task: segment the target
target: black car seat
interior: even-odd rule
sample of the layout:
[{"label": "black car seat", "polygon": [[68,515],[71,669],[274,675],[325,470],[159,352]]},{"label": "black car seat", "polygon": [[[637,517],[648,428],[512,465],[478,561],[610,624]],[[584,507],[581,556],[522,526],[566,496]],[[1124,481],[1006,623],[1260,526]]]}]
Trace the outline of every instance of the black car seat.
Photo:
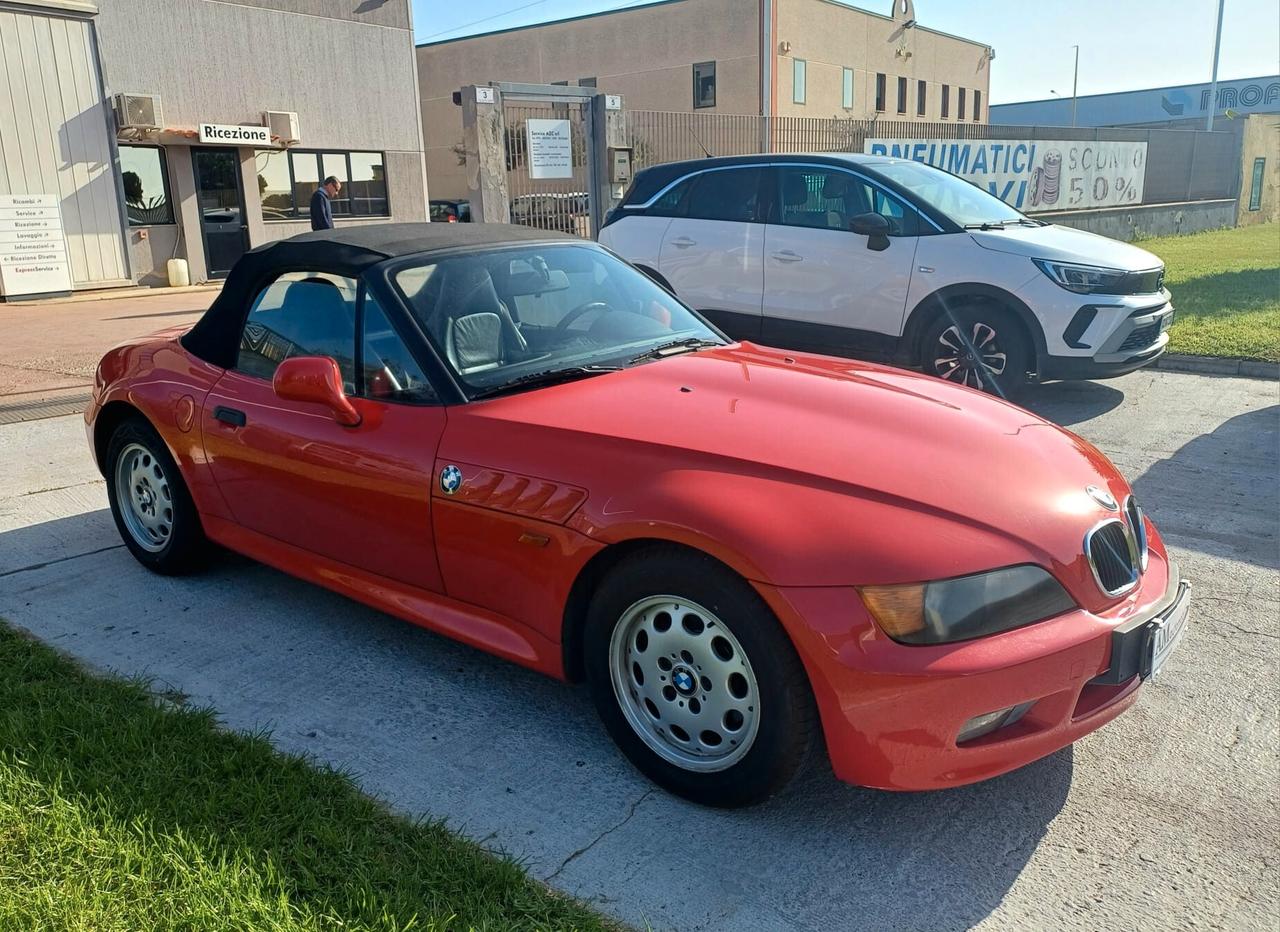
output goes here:
[{"label": "black car seat", "polygon": [[428,327],[452,364],[463,374],[497,367],[523,350],[525,343],[509,313],[499,298],[488,270],[477,261],[455,260],[442,269],[443,280]]}]

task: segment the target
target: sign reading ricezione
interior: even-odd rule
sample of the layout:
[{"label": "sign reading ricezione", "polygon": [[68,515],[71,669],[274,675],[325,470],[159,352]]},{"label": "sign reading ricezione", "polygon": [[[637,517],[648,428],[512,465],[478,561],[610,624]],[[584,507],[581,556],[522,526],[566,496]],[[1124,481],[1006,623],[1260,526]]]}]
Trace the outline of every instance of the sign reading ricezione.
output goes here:
[{"label": "sign reading ricezione", "polygon": [[71,291],[71,276],[58,196],[51,194],[27,194],[23,195],[0,195],[0,293],[8,297],[67,292]]},{"label": "sign reading ricezione", "polygon": [[526,125],[529,177],[533,179],[565,179],[573,177],[572,153],[570,120],[565,119],[527,119]]},{"label": "sign reading ricezione", "polygon": [[1141,204],[1143,196],[1148,143],[1142,142],[1043,140],[876,139],[866,139],[863,152],[924,162],[970,181],[1023,212],[1084,209]]}]

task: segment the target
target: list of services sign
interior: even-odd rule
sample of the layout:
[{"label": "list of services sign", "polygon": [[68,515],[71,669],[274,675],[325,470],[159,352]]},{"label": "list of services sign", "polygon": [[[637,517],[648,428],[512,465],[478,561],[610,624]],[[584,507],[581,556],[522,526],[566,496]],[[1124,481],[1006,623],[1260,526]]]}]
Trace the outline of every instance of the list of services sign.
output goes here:
[{"label": "list of services sign", "polygon": [[570,120],[564,119],[528,119],[526,123],[529,175],[530,179],[573,178]]},{"label": "list of services sign", "polygon": [[1147,142],[1033,140],[942,140],[876,138],[866,140],[863,152],[924,162],[971,181],[1023,212],[1101,208],[1142,203],[1147,153]]},{"label": "list of services sign", "polygon": [[58,196],[50,194],[0,195],[0,292],[8,297],[71,291],[71,276]]}]

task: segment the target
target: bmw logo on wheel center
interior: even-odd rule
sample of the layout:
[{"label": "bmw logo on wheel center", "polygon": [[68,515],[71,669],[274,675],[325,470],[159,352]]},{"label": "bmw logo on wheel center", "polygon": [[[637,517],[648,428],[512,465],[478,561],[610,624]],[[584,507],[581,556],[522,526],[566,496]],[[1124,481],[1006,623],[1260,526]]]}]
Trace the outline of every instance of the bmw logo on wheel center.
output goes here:
[{"label": "bmw logo on wheel center", "polygon": [[688,695],[694,692],[696,687],[696,680],[691,671],[684,667],[679,667],[672,673],[672,682],[675,687],[681,694]]},{"label": "bmw logo on wheel center", "polygon": [[443,492],[447,495],[452,495],[457,492],[461,486],[463,477],[461,471],[457,466],[450,464],[443,468],[440,477],[440,485]]}]

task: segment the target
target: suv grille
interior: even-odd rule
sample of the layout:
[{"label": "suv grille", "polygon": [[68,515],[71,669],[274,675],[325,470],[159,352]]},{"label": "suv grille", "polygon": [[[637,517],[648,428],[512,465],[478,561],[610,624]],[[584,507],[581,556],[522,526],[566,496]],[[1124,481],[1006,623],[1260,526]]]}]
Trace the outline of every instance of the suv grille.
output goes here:
[{"label": "suv grille", "polygon": [[1161,321],[1158,319],[1134,329],[1118,347],[1118,351],[1138,350],[1147,347],[1156,341],[1160,334]]},{"label": "suv grille", "polygon": [[1156,294],[1162,290],[1165,271],[1163,267],[1153,269],[1137,272],[1131,272],[1126,275],[1124,282],[1124,290],[1120,293],[1129,294]]},{"label": "suv grille", "polygon": [[1117,595],[1127,591],[1135,585],[1140,573],[1140,559],[1136,544],[1128,526],[1119,519],[1111,519],[1093,530],[1085,540],[1085,553],[1100,588],[1109,595]]}]

